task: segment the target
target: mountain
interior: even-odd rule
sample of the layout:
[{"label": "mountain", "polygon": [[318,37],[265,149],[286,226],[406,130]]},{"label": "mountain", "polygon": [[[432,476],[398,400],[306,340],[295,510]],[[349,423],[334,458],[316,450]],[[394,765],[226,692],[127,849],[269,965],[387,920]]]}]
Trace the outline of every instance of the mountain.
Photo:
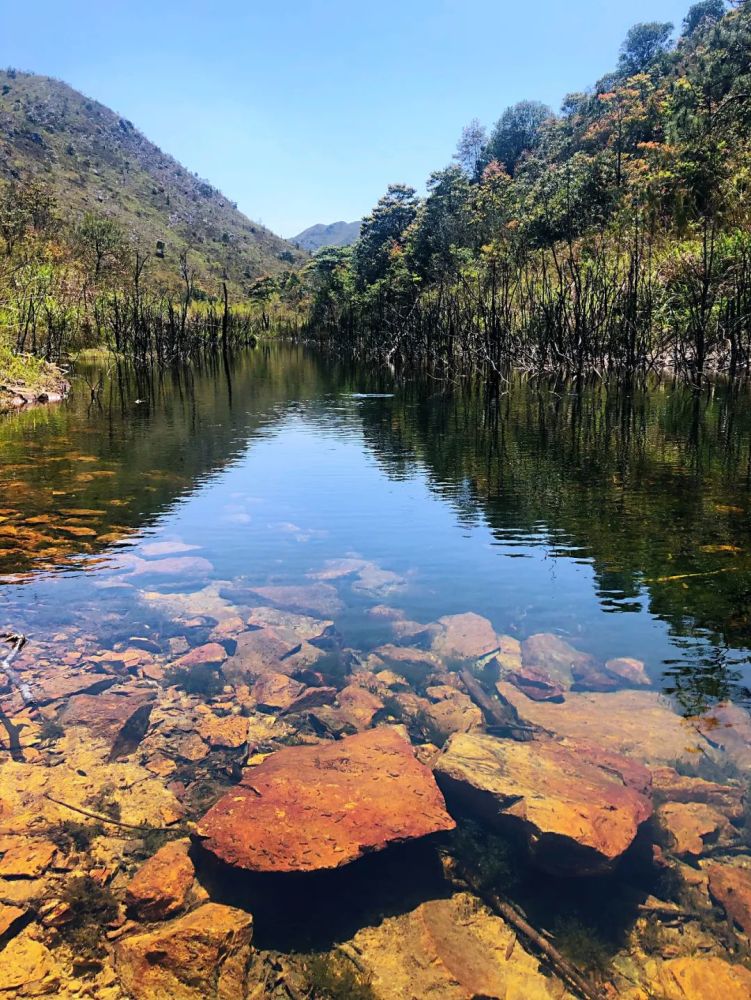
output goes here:
[{"label": "mountain", "polygon": [[342,221],[329,224],[317,224],[310,227],[290,239],[290,243],[312,253],[323,247],[332,246],[342,247],[352,245],[359,237],[361,225],[359,221],[349,223]]},{"label": "mountain", "polygon": [[92,211],[112,217],[148,251],[164,257],[164,270],[176,273],[180,253],[189,248],[193,265],[207,278],[219,279],[225,272],[236,291],[247,291],[254,279],[304,261],[306,254],[239,212],[235,204],[149,141],[131,122],[58,80],[12,70],[0,71],[0,181],[38,179],[53,190],[61,217],[70,222]]}]

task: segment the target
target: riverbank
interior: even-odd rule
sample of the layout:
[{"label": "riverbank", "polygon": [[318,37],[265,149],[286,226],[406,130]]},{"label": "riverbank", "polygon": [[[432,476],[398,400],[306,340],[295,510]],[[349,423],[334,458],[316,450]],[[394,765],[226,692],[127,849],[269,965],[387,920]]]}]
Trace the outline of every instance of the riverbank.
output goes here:
[{"label": "riverbank", "polygon": [[30,406],[61,401],[69,393],[70,385],[61,367],[32,356],[15,354],[8,347],[0,347],[0,412],[23,408]]}]

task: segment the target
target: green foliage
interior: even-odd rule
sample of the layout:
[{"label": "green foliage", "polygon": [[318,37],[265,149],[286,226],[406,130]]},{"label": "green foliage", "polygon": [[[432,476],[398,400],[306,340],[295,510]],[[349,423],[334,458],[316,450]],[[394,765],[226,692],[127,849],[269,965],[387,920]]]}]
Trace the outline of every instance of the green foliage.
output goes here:
[{"label": "green foliage", "polygon": [[220,671],[204,664],[179,667],[169,670],[167,675],[169,683],[182,688],[186,693],[211,698],[221,693],[224,685],[223,677]]},{"label": "green foliage", "polygon": [[471,876],[473,886],[479,891],[489,890],[509,895],[518,886],[523,868],[518,848],[506,838],[471,820],[461,820],[451,836],[448,852],[459,859]]},{"label": "green foliage", "polygon": [[485,161],[496,160],[504,166],[509,175],[513,176],[523,155],[535,149],[539,144],[543,123],[553,115],[551,109],[542,103],[534,101],[523,101],[505,110],[492,130],[484,155]]},{"label": "green foliage", "polygon": [[359,971],[349,959],[341,955],[332,953],[309,955],[304,962],[304,967],[308,982],[310,1000],[373,1000],[374,994],[368,978]]},{"label": "green foliage", "polygon": [[649,68],[659,56],[668,51],[671,37],[674,27],[673,23],[653,22],[637,24],[630,29],[621,48],[619,67],[622,73],[629,76],[643,72]]},{"label": "green foliage", "polygon": [[114,820],[119,820],[121,816],[121,807],[116,798],[116,790],[114,784],[109,782],[104,784],[100,790],[94,795],[89,798],[87,803],[91,810],[102,815],[109,817]]},{"label": "green foliage", "polygon": [[690,9],[679,46],[671,46],[672,25],[656,22],[634,25],[624,43],[618,69],[601,80],[593,92],[568,95],[559,116],[529,100],[505,111],[486,140],[483,125],[474,119],[462,132],[453,166],[430,175],[426,198],[419,200],[412,189],[393,185],[366,220],[351,254],[329,254],[306,272],[310,297],[309,325],[320,337],[343,339],[398,364],[420,356],[449,368],[458,364],[501,370],[513,365],[543,373],[558,371],[578,375],[590,369],[634,372],[671,366],[699,385],[710,370],[725,370],[732,377],[751,372],[751,140],[751,8],[747,3],[725,13],[722,3],[709,0]]}]

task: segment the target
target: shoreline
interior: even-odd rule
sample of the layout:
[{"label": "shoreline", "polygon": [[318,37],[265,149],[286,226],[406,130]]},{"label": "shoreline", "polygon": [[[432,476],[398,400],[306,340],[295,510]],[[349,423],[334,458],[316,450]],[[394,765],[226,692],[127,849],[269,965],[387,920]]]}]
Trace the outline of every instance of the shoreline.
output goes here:
[{"label": "shoreline", "polygon": [[69,394],[71,386],[62,369],[55,364],[26,356],[9,355],[6,357],[0,356],[0,414],[29,408],[35,406],[61,402]]}]

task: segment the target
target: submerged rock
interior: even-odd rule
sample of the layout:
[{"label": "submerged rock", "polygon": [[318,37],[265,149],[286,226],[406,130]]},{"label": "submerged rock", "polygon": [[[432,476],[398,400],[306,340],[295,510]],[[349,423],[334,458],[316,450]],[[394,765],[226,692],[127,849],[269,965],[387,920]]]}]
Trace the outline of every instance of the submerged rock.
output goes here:
[{"label": "submerged rock", "polygon": [[700,802],[668,802],[659,807],[656,814],[661,825],[670,838],[672,852],[679,856],[690,856],[699,857],[710,844],[732,840],[730,823],[726,817],[711,806]]},{"label": "submerged rock", "polygon": [[709,879],[709,893],[715,901],[722,906],[728,918],[751,939],[751,870],[729,865],[714,864],[707,868]]},{"label": "submerged rock", "polygon": [[108,744],[113,751],[120,746],[127,753],[133,744],[137,745],[146,730],[154,702],[154,692],[149,690],[126,690],[110,691],[99,695],[77,695],[72,697],[60,714],[59,722],[66,728],[72,726],[84,726]]},{"label": "submerged rock", "polygon": [[129,937],[118,942],[115,951],[116,969],[125,990],[136,1000],[233,1000],[245,996],[250,944],[252,937],[252,918],[250,914],[231,907],[213,903],[206,903],[187,915],[166,924],[152,932]]},{"label": "submerged rock", "polygon": [[7,904],[0,902],[0,938],[9,933],[21,920],[25,915],[26,911],[18,906]]},{"label": "submerged rock", "polygon": [[552,740],[518,742],[475,733],[453,735],[433,768],[449,802],[461,805],[491,824],[520,835],[526,843],[533,863],[546,870],[562,875],[590,875],[609,871],[633,842],[640,824],[651,815],[651,801],[646,793],[650,780],[647,769],[587,744],[568,745]]},{"label": "submerged rock", "polygon": [[512,685],[502,682],[498,689],[513,705],[524,721],[541,727],[557,735],[575,740],[590,740],[617,753],[649,763],[673,763],[677,760],[694,763],[697,749],[711,749],[706,741],[689,722],[678,715],[663,697],[655,692],[630,690],[610,693],[569,693],[562,704],[536,702],[528,698]]},{"label": "submerged rock", "polygon": [[525,951],[512,929],[500,918],[493,915],[474,897],[467,893],[458,893],[446,899],[431,900],[404,914],[387,917],[376,926],[360,929],[349,945],[370,975],[370,983],[375,1000],[398,1000],[430,998],[437,1000],[474,1000],[478,998],[507,998],[511,1000],[562,1000],[570,996],[561,983],[545,973],[536,959]]},{"label": "submerged rock", "polygon": [[732,821],[740,820],[743,816],[745,807],[744,789],[736,784],[720,784],[697,777],[682,775],[669,766],[651,768],[655,796],[670,802],[688,803],[692,802],[701,803],[711,806]]},{"label": "submerged rock", "polygon": [[445,616],[437,620],[438,632],[432,637],[431,650],[438,656],[450,661],[477,660],[499,649],[499,639],[490,623],[486,618],[471,612],[463,614]]},{"label": "submerged rock", "polygon": [[253,592],[276,607],[296,612],[309,613],[315,615],[333,616],[342,610],[343,606],[335,587],[326,583],[297,586],[280,586],[274,585],[254,588]]},{"label": "submerged rock", "polygon": [[698,955],[691,957],[672,959],[661,964],[657,974],[649,985],[650,992],[645,994],[642,990],[627,993],[627,1000],[642,1000],[646,996],[659,997],[663,1000],[734,1000],[747,1000],[751,994],[751,971],[741,965],[734,965],[720,958],[707,955]]},{"label": "submerged rock", "polygon": [[194,866],[188,855],[190,842],[185,839],[167,843],[142,865],[128,885],[125,896],[126,907],[139,919],[149,921],[166,920],[186,908],[195,873]]},{"label": "submerged rock", "polygon": [[34,939],[27,929],[12,940],[0,953],[0,996],[16,998],[21,997],[35,997],[53,994],[57,996],[61,983],[61,973],[50,951],[40,942]]},{"label": "submerged rock", "polygon": [[242,783],[226,795],[205,815],[197,830],[205,848],[228,865],[259,872],[311,871],[337,868],[369,852],[455,827],[430,771],[416,760],[411,746],[392,728],[377,728],[324,745],[292,747],[278,751],[245,773]]}]

